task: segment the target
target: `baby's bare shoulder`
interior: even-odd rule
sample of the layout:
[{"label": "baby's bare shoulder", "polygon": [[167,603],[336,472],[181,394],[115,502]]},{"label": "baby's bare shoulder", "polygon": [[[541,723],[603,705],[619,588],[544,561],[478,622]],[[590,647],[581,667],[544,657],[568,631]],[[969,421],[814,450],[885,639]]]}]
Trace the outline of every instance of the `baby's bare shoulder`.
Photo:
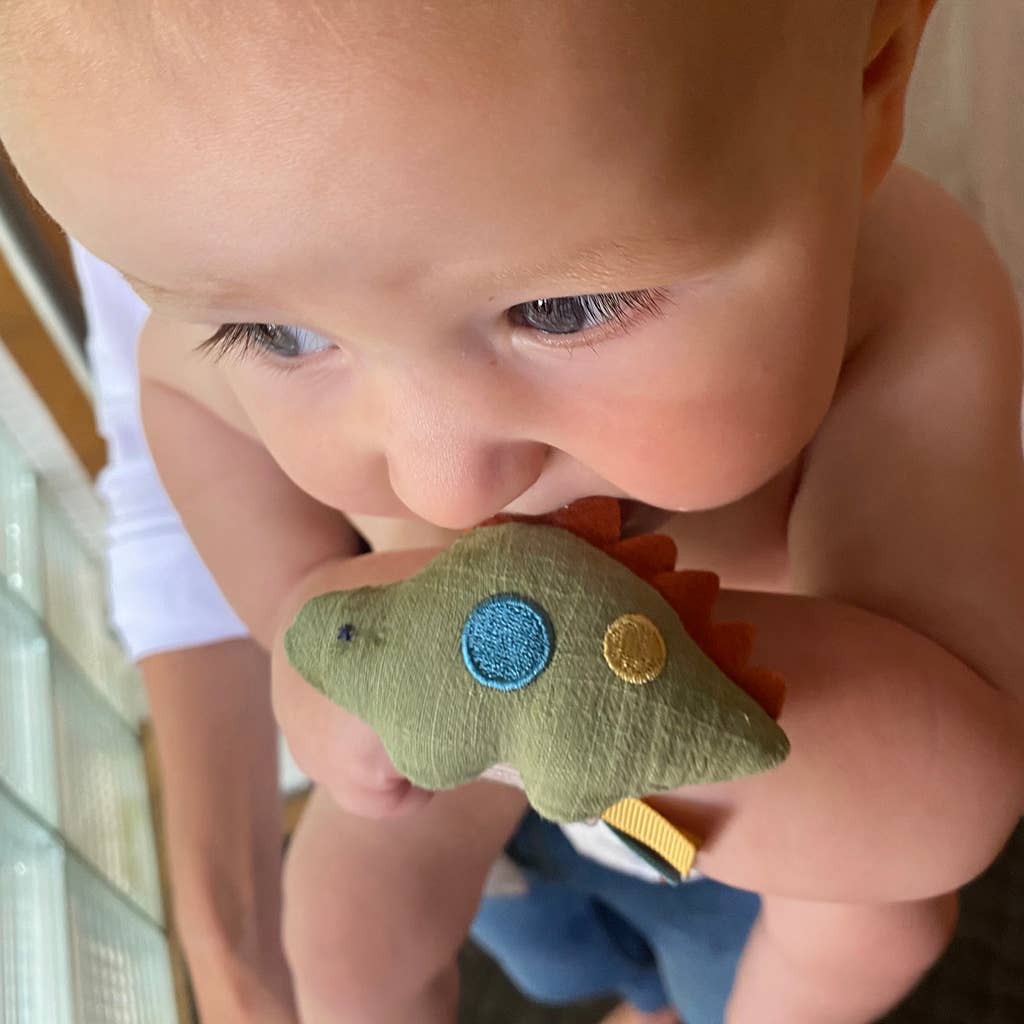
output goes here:
[{"label": "baby's bare shoulder", "polygon": [[[897,167],[869,203],[864,216],[856,260],[852,308],[853,352],[865,348],[874,354],[883,349],[903,353],[905,357],[945,363],[944,353],[962,349],[981,367],[1003,362],[1016,373],[1020,362],[1020,320],[1016,297],[1008,273],[980,227],[948,193],[935,183],[909,168]],[[898,368],[886,361],[889,373]]]},{"label": "baby's bare shoulder", "polygon": [[1015,654],[1019,624],[1024,613],[1024,551],[1018,539],[1024,516],[1024,468],[1021,455],[1021,337],[1018,304],[1004,267],[970,217],[938,187],[911,171],[899,169],[872,202],[863,230],[856,273],[854,319],[863,332],[843,371],[832,408],[808,452],[788,528],[791,569],[797,590],[841,598],[902,622],[958,655],[984,678],[1024,696]]}]

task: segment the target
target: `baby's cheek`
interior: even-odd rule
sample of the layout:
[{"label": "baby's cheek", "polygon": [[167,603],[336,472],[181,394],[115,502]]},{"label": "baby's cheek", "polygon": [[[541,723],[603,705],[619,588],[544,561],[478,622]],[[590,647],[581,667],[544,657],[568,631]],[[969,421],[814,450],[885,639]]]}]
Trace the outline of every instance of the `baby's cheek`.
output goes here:
[{"label": "baby's cheek", "polygon": [[328,426],[319,430],[310,424],[305,430],[287,430],[265,441],[268,449],[280,467],[300,489],[323,504],[334,509],[376,515],[396,514],[388,483],[386,464],[378,454],[348,443],[343,430],[337,431]]},{"label": "baby's cheek", "polygon": [[774,430],[758,430],[752,421],[730,409],[717,409],[706,418],[696,418],[690,413],[667,411],[618,423],[617,448],[593,455],[594,469],[638,499],[660,507],[684,510],[696,510],[722,506],[752,492],[778,473],[793,459],[800,448]]},{"label": "baby's cheek", "polygon": [[531,383],[545,397],[551,443],[634,497],[662,507],[695,510],[723,505],[750,493],[787,467],[812,438],[829,408],[841,362],[845,325],[833,302],[807,298],[811,282],[798,275],[769,274],[755,267],[675,298],[664,318],[612,343],[576,350],[570,360],[553,361]]},{"label": "baby's cheek", "polygon": [[600,476],[637,499],[664,508],[695,510],[721,506],[751,493],[789,465],[810,440],[828,405],[830,388],[806,379],[803,374],[786,381],[777,375],[767,382],[759,372],[707,374],[696,390],[682,368],[637,360],[631,375],[628,395],[616,383],[592,384],[584,402],[566,406],[560,424],[558,446]]},{"label": "baby's cheek", "polygon": [[352,409],[347,383],[337,377],[319,379],[303,370],[288,373],[258,366],[238,366],[233,371],[232,386],[262,443],[279,467],[300,489],[324,504],[337,509],[352,507],[352,497],[364,490],[374,464],[371,454],[361,449],[360,434],[352,425],[359,415]]}]

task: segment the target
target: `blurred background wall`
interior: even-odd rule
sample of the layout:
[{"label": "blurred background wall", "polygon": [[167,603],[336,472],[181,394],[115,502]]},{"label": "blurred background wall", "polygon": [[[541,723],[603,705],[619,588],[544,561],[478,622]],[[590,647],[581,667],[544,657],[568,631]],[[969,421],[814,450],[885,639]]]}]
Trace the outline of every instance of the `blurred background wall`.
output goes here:
[{"label": "blurred background wall", "polygon": [[922,56],[911,88],[903,159],[937,178],[976,215],[1009,265],[1020,294],[1024,297],[1024,0],[939,0],[925,39]]}]

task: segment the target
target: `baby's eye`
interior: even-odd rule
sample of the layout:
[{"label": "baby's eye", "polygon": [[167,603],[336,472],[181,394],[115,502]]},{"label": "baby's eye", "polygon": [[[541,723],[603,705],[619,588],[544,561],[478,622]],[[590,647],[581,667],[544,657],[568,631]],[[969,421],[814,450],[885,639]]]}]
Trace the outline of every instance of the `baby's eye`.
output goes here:
[{"label": "baby's eye", "polygon": [[295,359],[324,351],[332,347],[332,343],[312,332],[299,328],[271,324],[238,323],[223,325],[215,334],[200,346],[200,350],[213,352],[219,357],[230,353],[245,356],[252,354],[269,354],[285,360]]},{"label": "baby's eye", "polygon": [[[508,318],[514,325],[550,336],[582,336],[582,340],[593,341],[595,334],[617,327],[624,332],[641,322],[660,313],[667,294],[657,289],[646,289],[637,291],[591,294],[539,299],[517,305],[507,311]],[[266,323],[233,323],[223,325],[208,339],[198,346],[199,351],[213,354],[217,359],[229,354],[242,359],[252,356],[271,356],[283,362],[293,361],[325,351],[333,347],[329,340],[302,328]]]},{"label": "baby's eye", "polygon": [[660,311],[661,293],[654,290],[582,295],[540,299],[520,304],[509,309],[508,316],[513,323],[545,334],[560,335],[578,334],[616,322],[628,327],[638,315],[654,315]]}]

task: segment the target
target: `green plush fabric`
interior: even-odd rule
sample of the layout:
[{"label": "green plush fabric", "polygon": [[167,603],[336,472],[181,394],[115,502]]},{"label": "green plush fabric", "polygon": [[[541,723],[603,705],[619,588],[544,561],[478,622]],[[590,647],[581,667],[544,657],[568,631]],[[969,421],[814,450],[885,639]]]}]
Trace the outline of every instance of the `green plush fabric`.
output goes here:
[{"label": "green plush fabric", "polygon": [[[682,785],[726,780],[765,771],[784,761],[790,745],[779,726],[705,656],[687,634],[674,611],[656,591],[616,561],[564,529],[516,523],[473,530],[408,581],[323,595],[306,603],[287,632],[284,645],[291,663],[313,686],[375,728],[397,769],[419,786],[437,790],[464,784],[495,764],[510,764],[520,772],[530,802],[542,816],[561,823],[592,818],[626,796],[640,797]],[[522,689],[497,690],[481,684],[468,670],[461,651],[463,628],[471,612],[483,599],[502,593],[522,596],[545,611],[554,633],[553,655],[547,667]],[[626,612],[644,614],[660,629],[669,655],[660,677],[641,685],[627,683],[611,672],[601,649],[608,624]]]}]

